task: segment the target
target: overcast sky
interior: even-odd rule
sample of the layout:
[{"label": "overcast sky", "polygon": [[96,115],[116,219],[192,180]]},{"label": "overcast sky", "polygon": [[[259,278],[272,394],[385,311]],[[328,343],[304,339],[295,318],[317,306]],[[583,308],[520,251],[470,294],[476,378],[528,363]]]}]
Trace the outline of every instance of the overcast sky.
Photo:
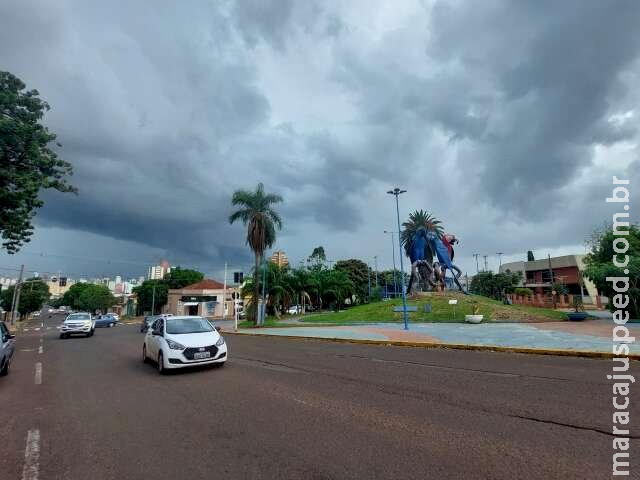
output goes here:
[{"label": "overcast sky", "polygon": [[[171,1],[5,0],[0,3],[0,69],[14,73],[52,105],[45,121],[62,144],[61,156],[73,164],[79,196],[45,193],[46,206],[37,213],[34,240],[17,255],[0,254],[0,268],[14,268],[24,263],[27,269],[78,274],[145,274],[145,265],[164,258],[218,276],[226,260],[233,270],[252,264],[242,225],[228,225],[231,192],[261,183],[286,199],[280,207],[285,223],[276,243],[296,264],[322,244],[329,259],[357,257],[383,267],[391,266],[391,240],[382,230],[396,228],[394,199],[385,192],[396,185],[409,191],[399,198],[402,220],[414,209],[427,209],[462,240],[455,257],[463,271],[476,272],[472,253],[488,254],[489,267],[497,268],[496,252],[504,252],[503,261],[523,259],[529,249],[538,256],[584,252],[584,238],[615,211],[606,201],[614,174],[640,187],[640,88],[640,1],[604,1],[327,1],[259,0],[229,1]],[[632,217],[637,219],[640,195],[632,193]]]}]

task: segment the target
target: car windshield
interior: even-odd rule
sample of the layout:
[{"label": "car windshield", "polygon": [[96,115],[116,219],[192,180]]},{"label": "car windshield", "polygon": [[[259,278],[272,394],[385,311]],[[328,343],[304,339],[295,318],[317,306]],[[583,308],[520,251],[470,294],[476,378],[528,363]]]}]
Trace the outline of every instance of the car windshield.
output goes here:
[{"label": "car windshield", "polygon": [[178,334],[201,333],[214,331],[214,328],[210,322],[203,318],[197,317],[192,318],[182,319],[172,319],[170,318],[166,319],[166,333],[171,334]]},{"label": "car windshield", "polygon": [[73,314],[68,317],[68,320],[90,320],[90,315],[88,314]]}]

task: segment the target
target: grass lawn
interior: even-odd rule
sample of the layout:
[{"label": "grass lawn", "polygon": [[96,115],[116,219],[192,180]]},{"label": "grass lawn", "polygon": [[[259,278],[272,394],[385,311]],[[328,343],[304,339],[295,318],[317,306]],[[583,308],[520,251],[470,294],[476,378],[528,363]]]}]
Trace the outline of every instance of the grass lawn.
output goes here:
[{"label": "grass lawn", "polygon": [[[409,312],[409,320],[415,322],[463,322],[465,315],[472,313],[472,302],[478,301],[479,313],[484,315],[484,321],[505,321],[528,322],[559,321],[566,320],[566,315],[562,312],[549,309],[517,305],[505,305],[498,301],[477,295],[467,295],[451,292],[444,293],[433,293],[408,300],[408,306],[418,306],[417,312]],[[379,302],[357,306],[336,312],[303,316],[300,320],[306,323],[314,323],[335,324],[365,322],[400,322],[404,319],[402,312],[392,312],[393,306],[402,306],[402,299],[395,299],[384,302]],[[451,299],[457,299],[458,303],[455,307],[455,318],[452,306],[447,303]],[[424,305],[428,303],[432,304],[432,310],[429,314],[424,312]]]}]

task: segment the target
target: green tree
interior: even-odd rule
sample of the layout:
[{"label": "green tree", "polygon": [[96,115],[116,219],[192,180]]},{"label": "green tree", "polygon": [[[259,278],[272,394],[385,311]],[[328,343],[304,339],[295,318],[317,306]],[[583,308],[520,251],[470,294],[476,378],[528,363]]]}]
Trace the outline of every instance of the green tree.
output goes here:
[{"label": "green tree", "polygon": [[533,251],[529,250],[527,253],[527,261],[534,261],[535,259]]},{"label": "green tree", "polygon": [[92,284],[86,283],[75,283],[64,293],[61,299],[60,305],[70,306],[73,309],[81,309],[82,307],[80,306],[79,299],[84,290],[88,288]]},{"label": "green tree", "polygon": [[476,294],[501,300],[504,293],[512,293],[521,280],[520,274],[509,272],[494,274],[490,271],[477,273],[473,278],[469,289]]},{"label": "green tree", "polygon": [[[167,302],[168,298],[168,283],[163,280],[156,279],[154,280],[146,280],[139,286],[133,288],[131,292],[137,295],[138,303],[138,313],[141,313],[149,311],[153,314],[159,313]],[[155,288],[155,295],[154,292],[154,286]]]},{"label": "green tree", "polygon": [[353,292],[356,298],[356,303],[365,303],[369,296],[369,268],[366,263],[358,259],[350,259],[346,260],[341,260],[336,262],[334,269],[345,273],[352,284]]},{"label": "green tree", "polygon": [[[37,278],[33,278],[25,281],[21,286],[19,303],[17,309],[21,317],[35,311],[40,310],[45,303],[49,298],[50,294],[48,284]],[[2,292],[1,299],[3,310],[10,311],[12,304],[15,286],[12,286]]]},{"label": "green tree", "polygon": [[[266,249],[271,247],[276,241],[276,229],[282,229],[282,221],[280,215],[272,206],[283,201],[282,196],[275,194],[265,193],[263,184],[259,183],[254,191],[240,190],[235,191],[232,197],[232,205],[240,208],[230,215],[229,220],[231,224],[237,221],[242,221],[247,228],[246,242],[254,253],[255,259],[254,276],[259,270],[259,266]],[[259,298],[259,282],[254,282],[254,299]],[[249,310],[253,317],[253,321],[257,324],[257,307]]]},{"label": "green tree", "polygon": [[171,268],[171,272],[164,276],[164,280],[167,284],[169,289],[180,289],[184,287],[201,281],[204,277],[203,273],[195,270],[188,269],[184,269],[180,267]]},{"label": "green tree", "polygon": [[314,265],[320,265],[326,263],[326,256],[325,251],[323,246],[319,246],[314,248],[311,255],[307,259],[308,262]]},{"label": "green tree", "polygon": [[[612,283],[606,280],[607,277],[629,277],[629,289],[627,293],[629,297],[629,306],[625,309],[629,312],[630,318],[638,318],[640,314],[640,230],[636,224],[629,227],[621,227],[620,230],[628,231],[627,235],[615,235],[611,226],[607,227],[604,231],[595,233],[591,242],[591,251],[585,258],[585,268],[583,275],[591,280],[596,286],[600,293],[612,299],[615,294]],[[625,254],[617,254],[618,263],[624,261],[624,255],[629,255],[628,265],[624,267],[616,267],[613,263],[613,258],[616,254],[613,249],[613,242],[616,237],[626,239],[630,246]],[[624,269],[628,269],[629,273],[625,274]]]},{"label": "green tree", "polygon": [[15,253],[28,241],[33,233],[32,219],[37,209],[44,205],[38,193],[43,189],[53,189],[63,192],[78,192],[75,188],[66,182],[66,177],[72,174],[72,167],[70,163],[58,158],[56,152],[49,147],[50,143],[55,141],[56,136],[40,123],[49,105],[40,98],[37,90],[25,90],[26,86],[21,80],[8,72],[0,71],[0,233],[2,237],[2,246],[8,253]]},{"label": "green tree", "polygon": [[116,303],[116,299],[106,285],[88,284],[88,287],[84,288],[77,301],[79,308],[92,313],[99,311],[106,313],[108,309]]}]

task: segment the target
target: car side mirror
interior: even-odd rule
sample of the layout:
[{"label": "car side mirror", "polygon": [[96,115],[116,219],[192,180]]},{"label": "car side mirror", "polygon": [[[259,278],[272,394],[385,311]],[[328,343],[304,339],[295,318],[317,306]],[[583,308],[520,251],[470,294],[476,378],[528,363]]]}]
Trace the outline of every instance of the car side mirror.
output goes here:
[{"label": "car side mirror", "polygon": [[217,332],[221,332],[222,330],[220,326],[216,326],[214,327]]},{"label": "car side mirror", "polygon": [[153,330],[152,333],[153,335],[162,336],[163,336],[162,331],[158,330]]}]

